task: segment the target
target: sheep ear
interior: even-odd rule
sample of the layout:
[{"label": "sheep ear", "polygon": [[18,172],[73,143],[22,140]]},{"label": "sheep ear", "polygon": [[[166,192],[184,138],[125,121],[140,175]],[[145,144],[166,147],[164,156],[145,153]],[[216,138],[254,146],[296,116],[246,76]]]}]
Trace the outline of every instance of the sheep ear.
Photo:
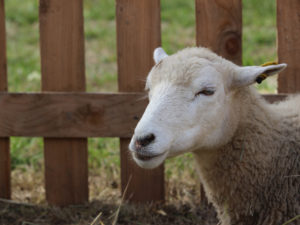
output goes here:
[{"label": "sheep ear", "polygon": [[238,67],[237,71],[234,78],[233,79],[233,86],[240,87],[247,86],[252,84],[256,82],[260,83],[269,76],[271,76],[277,74],[286,68],[287,64],[283,63],[283,64],[270,65],[266,66],[252,66]]},{"label": "sheep ear", "polygon": [[162,49],[164,48],[159,47],[155,49],[153,55],[154,60],[156,64],[160,62],[160,61],[168,56],[164,50]]}]

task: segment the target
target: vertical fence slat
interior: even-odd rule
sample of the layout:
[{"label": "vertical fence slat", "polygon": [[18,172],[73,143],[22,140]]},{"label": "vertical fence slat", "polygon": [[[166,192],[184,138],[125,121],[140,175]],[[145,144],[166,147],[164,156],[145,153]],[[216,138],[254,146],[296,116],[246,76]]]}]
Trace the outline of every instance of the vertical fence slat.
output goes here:
[{"label": "vertical fence slat", "polygon": [[221,56],[238,64],[242,64],[242,49],[241,45],[242,23],[242,5],[241,0],[196,0],[196,33],[197,45],[209,48]]},{"label": "vertical fence slat", "polygon": [[[83,24],[83,4],[82,0],[75,0],[71,1],[65,0],[40,0],[40,9],[39,7],[41,57],[42,81],[42,91],[77,91],[81,92],[85,91],[84,43]],[[83,138],[72,139],[44,138],[46,197],[49,203],[57,205],[63,205],[83,203],[88,200],[88,176],[87,153],[87,139]]]},{"label": "vertical fence slat", "polygon": [[283,62],[288,64],[288,67],[282,72],[280,74],[278,78],[278,92],[283,93],[291,93],[300,92],[300,62],[299,64],[300,56],[300,0],[277,0],[277,20],[278,56],[279,62]]},{"label": "vertical fence slat", "polygon": [[[10,180],[10,163],[9,138],[0,138],[0,198],[10,198],[11,193]],[[6,44],[5,19],[4,0],[0,0],[0,91],[7,91],[7,75],[6,54]]]},{"label": "vertical fence slat", "polygon": [[[118,67],[119,91],[133,92],[138,91],[143,91],[145,78],[153,64],[153,57],[152,59],[153,50],[161,44],[160,15],[160,0],[117,0],[116,12],[117,16],[117,35],[118,57]],[[135,202],[142,202],[164,200],[164,171],[163,166],[153,170],[144,170],[136,166],[129,155],[128,150],[129,139],[121,139],[121,170],[122,190],[123,192],[131,176],[132,178],[126,194],[126,198]]]},{"label": "vertical fence slat", "polygon": [[[241,0],[195,0],[196,7],[196,42],[198,46],[206,47],[211,49],[211,50],[227,59],[232,61],[237,64],[242,65],[242,4]],[[208,203],[204,193],[203,187],[201,185],[201,198],[203,204]]]}]

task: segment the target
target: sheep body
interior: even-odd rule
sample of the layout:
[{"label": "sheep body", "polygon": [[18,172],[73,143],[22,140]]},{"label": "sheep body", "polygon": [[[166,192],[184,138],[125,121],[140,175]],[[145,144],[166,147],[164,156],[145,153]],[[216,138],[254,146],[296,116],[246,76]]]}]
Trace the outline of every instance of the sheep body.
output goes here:
[{"label": "sheep body", "polygon": [[[243,104],[238,105],[240,113],[239,123],[233,138],[225,145],[220,148],[214,150],[214,152],[208,151],[194,151],[198,167],[199,174],[209,200],[215,207],[222,222],[222,225],[272,225],[281,225],[300,214],[300,126],[300,96],[294,97],[277,104],[268,104],[250,88],[247,90],[243,89],[242,93],[238,93],[236,101]],[[300,224],[299,219],[289,224]]]},{"label": "sheep body", "polygon": [[[137,164],[144,168],[153,168],[159,166],[166,158],[192,151],[196,159],[199,175],[209,200],[215,207],[222,225],[281,225],[300,214],[300,96],[293,96],[286,100],[275,104],[269,104],[251,86],[261,74],[273,75],[285,68],[286,64],[274,65],[263,67],[256,66],[246,67],[240,67],[218,56],[205,48],[188,48],[170,56],[166,55],[162,49],[157,49],[154,54],[156,64],[150,72],[147,78],[146,88],[149,89],[149,97],[150,101],[144,114],[137,126],[129,147]],[[300,224],[299,219],[288,224],[293,225]]]}]

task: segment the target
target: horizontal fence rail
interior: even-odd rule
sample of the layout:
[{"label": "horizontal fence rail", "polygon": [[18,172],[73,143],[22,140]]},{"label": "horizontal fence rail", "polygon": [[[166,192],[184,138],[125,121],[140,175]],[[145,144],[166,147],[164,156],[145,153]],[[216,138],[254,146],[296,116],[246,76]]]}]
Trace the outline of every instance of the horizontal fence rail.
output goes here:
[{"label": "horizontal fence rail", "polygon": [[[0,110],[0,137],[20,136],[33,137],[51,137],[64,138],[93,137],[120,137],[127,138],[132,136],[135,127],[142,115],[148,102],[145,93],[127,93],[105,94],[77,93],[67,93],[37,93],[33,94],[25,93],[0,93],[0,108],[5,110]],[[265,95],[263,96],[267,101],[272,102],[283,100],[287,95],[282,94],[277,95]]]},{"label": "horizontal fence rail", "polygon": [[126,138],[130,137],[147,104],[147,100],[144,93],[127,93],[105,94],[73,93],[37,93],[33,94],[23,93],[0,93],[0,108],[6,110],[0,110],[0,137],[18,136],[35,137],[55,137],[59,138],[96,137],[122,137]]}]

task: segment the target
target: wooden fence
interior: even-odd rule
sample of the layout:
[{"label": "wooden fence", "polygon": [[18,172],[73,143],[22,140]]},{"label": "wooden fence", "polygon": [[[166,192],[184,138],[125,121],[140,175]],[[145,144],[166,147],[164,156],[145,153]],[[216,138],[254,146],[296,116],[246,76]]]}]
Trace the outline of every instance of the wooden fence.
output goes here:
[{"label": "wooden fence", "polygon": [[[127,147],[134,128],[142,114],[147,104],[146,100],[140,100],[144,86],[143,80],[153,64],[152,55],[153,50],[161,44],[160,0],[116,0],[118,75],[119,93],[111,94],[99,93],[95,94],[85,93],[85,73],[83,19],[83,0],[40,0],[39,14],[42,79],[42,92],[33,94],[19,93],[6,93],[7,87],[4,0],[0,0],[0,188],[0,198],[10,198],[11,194],[10,181],[10,163],[9,136],[44,137],[45,176],[46,198],[49,203],[57,205],[79,204],[88,201],[87,137],[120,137],[121,145],[121,175],[123,192],[128,180],[132,177],[126,197],[135,202],[155,201],[164,199],[164,170],[163,166],[153,170],[144,170],[139,168],[129,159]],[[242,33],[242,0],[195,0],[196,8],[196,15],[197,45],[209,47],[217,53],[238,64],[242,63],[241,37]],[[292,93],[300,90],[300,38],[300,0],[277,0],[278,55],[279,61],[288,63],[288,67],[279,77],[279,93]],[[266,97],[272,101],[284,97],[284,95],[275,95]]]}]

